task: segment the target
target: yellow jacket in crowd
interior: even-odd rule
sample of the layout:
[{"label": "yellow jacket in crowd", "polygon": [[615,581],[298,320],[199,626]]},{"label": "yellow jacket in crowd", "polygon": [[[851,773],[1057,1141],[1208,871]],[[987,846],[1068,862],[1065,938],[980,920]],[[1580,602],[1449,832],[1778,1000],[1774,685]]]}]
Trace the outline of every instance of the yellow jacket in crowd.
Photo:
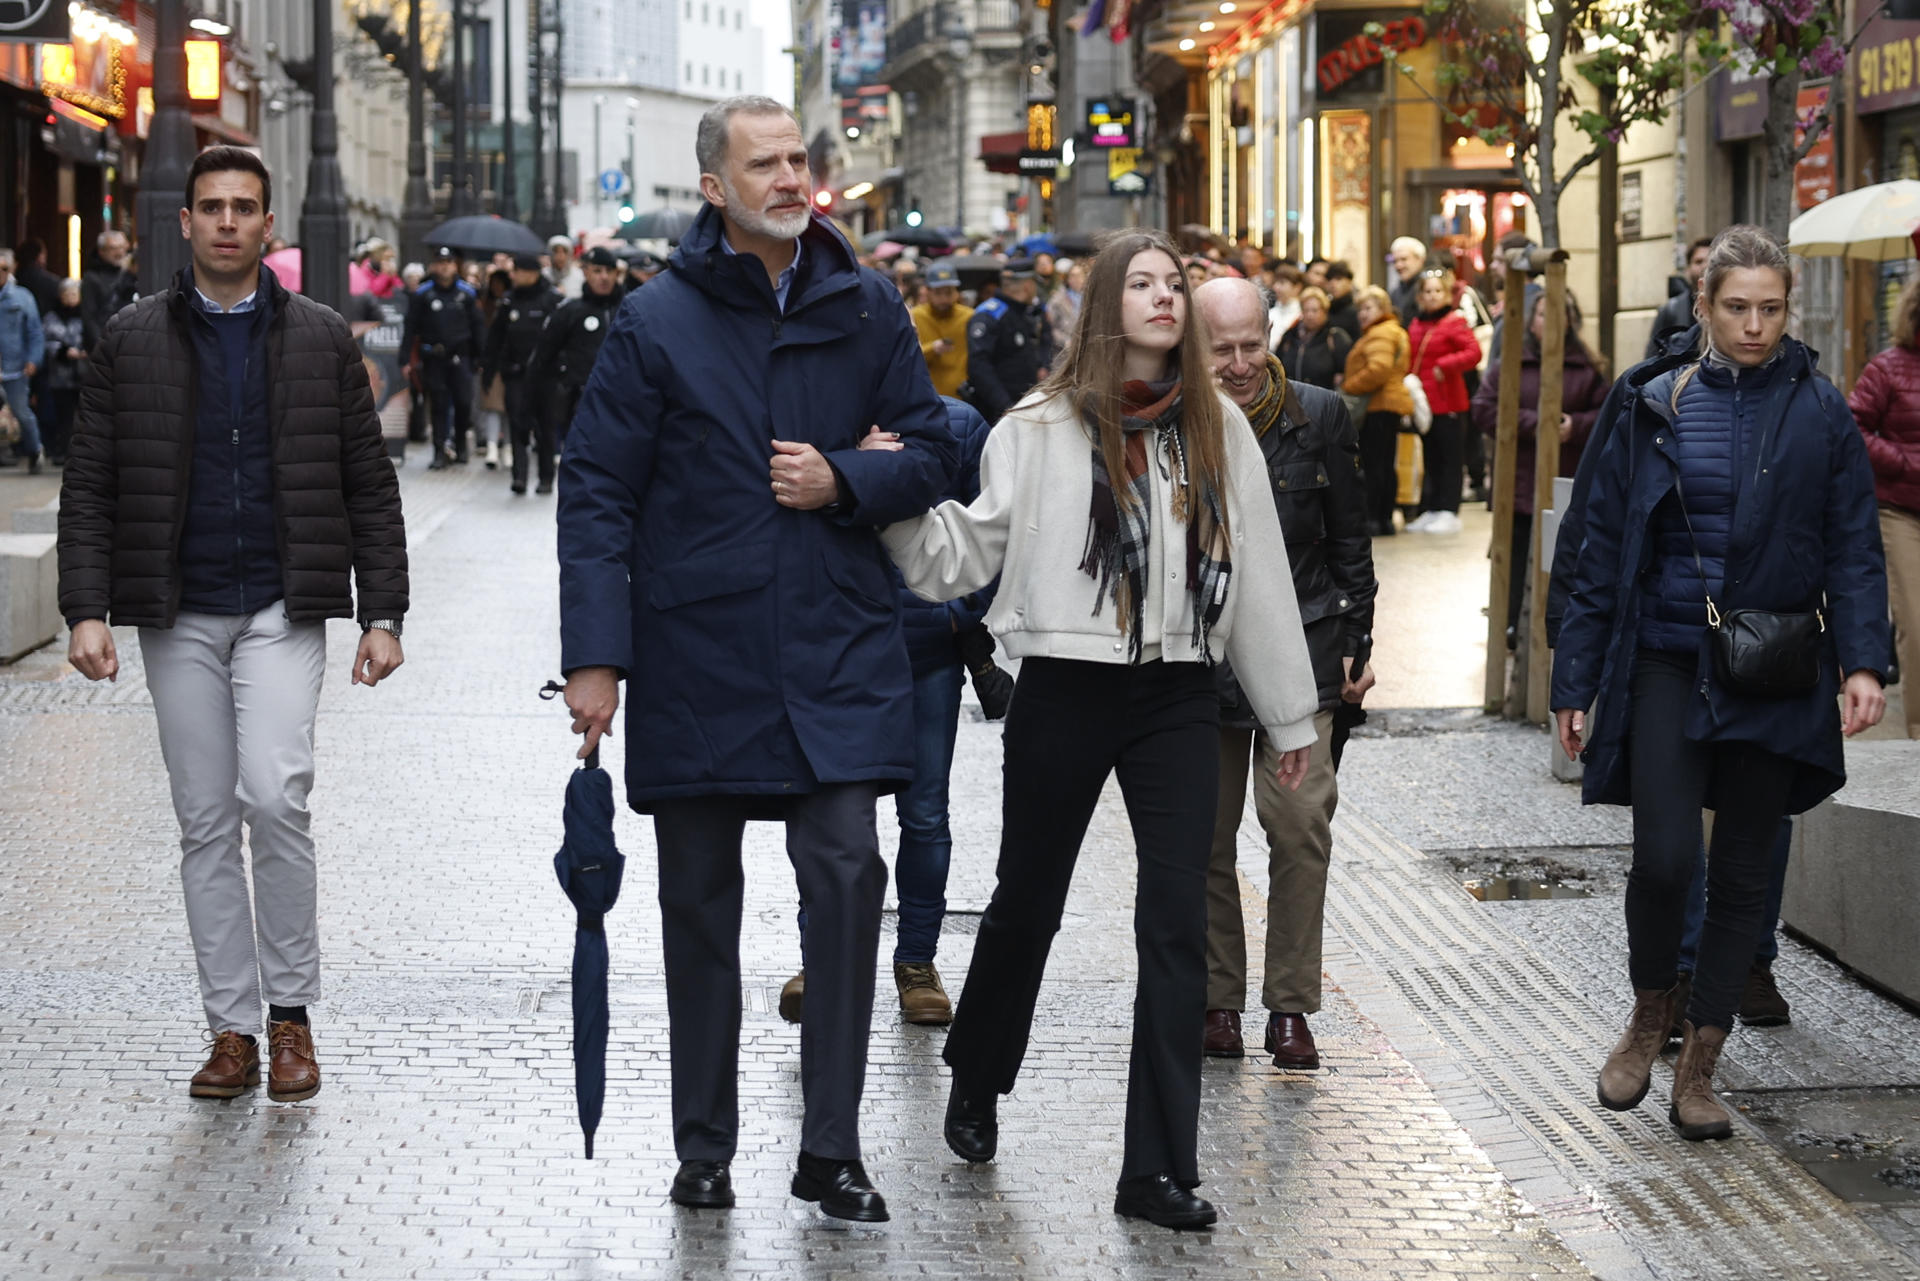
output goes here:
[{"label": "yellow jacket in crowd", "polygon": [[[972,308],[957,303],[946,318],[936,318],[930,305],[922,303],[911,308],[910,312],[935,389],[941,396],[955,396],[967,378],[968,360],[967,326],[973,313]],[[935,353],[935,343],[944,340],[948,345],[945,353]]]}]

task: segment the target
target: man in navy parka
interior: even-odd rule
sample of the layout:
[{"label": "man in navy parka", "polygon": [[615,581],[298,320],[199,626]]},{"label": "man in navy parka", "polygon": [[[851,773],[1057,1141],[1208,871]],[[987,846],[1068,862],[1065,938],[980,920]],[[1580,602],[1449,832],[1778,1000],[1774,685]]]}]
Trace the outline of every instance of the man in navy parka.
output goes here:
[{"label": "man in navy parka", "polygon": [[[805,1117],[793,1193],[836,1217],[879,1222],[888,1212],[861,1167],[857,1120],[864,1079],[886,869],[877,849],[875,800],[912,776],[911,674],[878,527],[925,512],[948,485],[956,451],[908,314],[892,284],[864,268],[832,224],[811,215],[806,149],[795,117],[769,98],[722,101],[703,117],[696,146],[706,201],[664,272],[621,305],[579,404],[562,459],[558,507],[562,648],[568,704],[590,749],[610,727],[621,678],[628,684],[626,780],[630,805],[655,817],[671,1043],[676,1203],[707,1208],[733,1205],[729,1163],[736,1149],[743,823],[780,819],[809,918],[804,951],[808,988],[801,1040]],[[858,442],[874,424],[899,435],[900,451],[858,450]]]}]

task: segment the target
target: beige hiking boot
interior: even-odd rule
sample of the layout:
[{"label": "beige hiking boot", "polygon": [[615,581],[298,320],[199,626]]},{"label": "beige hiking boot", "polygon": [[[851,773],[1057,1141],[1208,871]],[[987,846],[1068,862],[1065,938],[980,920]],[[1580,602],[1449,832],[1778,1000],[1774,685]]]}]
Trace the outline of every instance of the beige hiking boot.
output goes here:
[{"label": "beige hiking boot", "polygon": [[1674,1004],[1678,987],[1665,990],[1635,989],[1636,999],[1626,1027],[1600,1071],[1597,1090],[1598,1100],[1603,1107],[1615,1111],[1626,1111],[1638,1106],[1650,1089],[1652,1066],[1666,1042],[1668,1029],[1675,1017]]},{"label": "beige hiking boot", "polygon": [[935,965],[928,963],[895,963],[894,970],[903,1020],[909,1024],[932,1025],[946,1025],[951,1023],[953,1015],[952,1006]]},{"label": "beige hiking boot", "polygon": [[1679,1130],[1682,1137],[1691,1141],[1728,1138],[1731,1134],[1731,1116],[1713,1093],[1712,1078],[1727,1037],[1727,1029],[1710,1026],[1697,1027],[1688,1021],[1679,1058],[1676,1065],[1669,1119]]}]

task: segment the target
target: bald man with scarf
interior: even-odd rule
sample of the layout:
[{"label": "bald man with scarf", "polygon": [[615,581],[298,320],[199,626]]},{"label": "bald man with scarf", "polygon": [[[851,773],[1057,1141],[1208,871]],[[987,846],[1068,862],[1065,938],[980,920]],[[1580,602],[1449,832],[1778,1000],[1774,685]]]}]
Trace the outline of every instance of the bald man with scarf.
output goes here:
[{"label": "bald man with scarf", "polygon": [[1269,895],[1262,1000],[1268,1014],[1264,1045],[1278,1069],[1313,1070],[1320,1064],[1306,1016],[1320,1010],[1323,911],[1337,794],[1335,713],[1343,703],[1357,706],[1374,680],[1367,661],[1376,590],[1356,429],[1336,392],[1289,382],[1280,362],[1266,348],[1266,302],[1259,289],[1247,280],[1219,279],[1201,285],[1192,298],[1208,323],[1215,380],[1246,415],[1266,457],[1321,701],[1309,771],[1297,793],[1273,784],[1277,755],[1263,737],[1228,664],[1217,668],[1222,706],[1220,794],[1208,881],[1208,1004],[1204,1052],[1213,1057],[1243,1056],[1240,1020],[1247,993],[1246,939],[1235,864],[1250,765],[1255,779],[1255,809],[1269,844]]}]

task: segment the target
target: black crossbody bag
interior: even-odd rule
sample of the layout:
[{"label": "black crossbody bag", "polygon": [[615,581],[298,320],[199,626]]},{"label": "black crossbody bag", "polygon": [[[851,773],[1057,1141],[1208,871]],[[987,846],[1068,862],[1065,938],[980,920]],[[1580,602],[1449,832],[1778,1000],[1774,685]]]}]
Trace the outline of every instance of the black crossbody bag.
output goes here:
[{"label": "black crossbody bag", "polygon": [[1753,609],[1735,610],[1723,614],[1711,597],[1676,464],[1675,487],[1706,601],[1715,668],[1722,683],[1735,692],[1754,696],[1780,698],[1805,694],[1818,687],[1823,646],[1824,618],[1822,612],[1784,613]]}]

